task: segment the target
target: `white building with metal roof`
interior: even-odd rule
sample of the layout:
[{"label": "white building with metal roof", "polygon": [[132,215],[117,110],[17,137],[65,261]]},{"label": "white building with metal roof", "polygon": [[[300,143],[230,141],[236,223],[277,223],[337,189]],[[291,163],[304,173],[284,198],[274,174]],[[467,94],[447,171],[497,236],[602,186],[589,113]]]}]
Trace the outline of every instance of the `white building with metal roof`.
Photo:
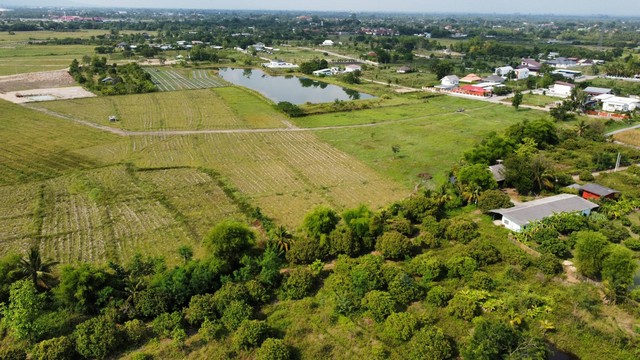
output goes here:
[{"label": "white building with metal roof", "polygon": [[569,213],[578,212],[588,216],[592,210],[599,206],[576,195],[568,194],[561,194],[559,195],[543,198],[520,204],[511,208],[490,210],[491,213],[502,215],[501,223],[507,228],[513,231],[518,232],[522,231],[526,226],[533,222],[538,221],[558,213]]}]

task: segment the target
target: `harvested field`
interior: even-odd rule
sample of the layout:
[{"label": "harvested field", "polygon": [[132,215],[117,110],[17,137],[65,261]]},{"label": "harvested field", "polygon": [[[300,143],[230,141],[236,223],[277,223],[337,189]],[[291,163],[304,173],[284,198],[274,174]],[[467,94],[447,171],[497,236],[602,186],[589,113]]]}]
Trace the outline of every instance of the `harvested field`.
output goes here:
[{"label": "harvested field", "polygon": [[66,70],[56,70],[52,71],[38,72],[33,73],[5,76],[0,76],[0,93],[4,93],[17,91],[39,89],[43,89],[74,86],[76,83]]},{"label": "harvested field", "polygon": [[209,70],[194,70],[185,74],[176,70],[168,68],[148,68],[144,69],[151,75],[153,81],[161,91],[171,91],[191,89],[200,89],[226,86],[226,84]]},{"label": "harvested field", "polygon": [[0,93],[0,98],[17,104],[26,103],[47,101],[64,100],[93,97],[96,97],[96,95],[79,86],[75,86],[71,87],[47,88],[32,89],[28,90],[14,91],[6,93]]},{"label": "harvested field", "polygon": [[[215,89],[205,89],[120,96],[103,97],[43,103],[35,105],[72,117],[96,123],[135,131],[148,130],[186,130],[273,128],[284,127],[282,120],[286,118],[273,109],[270,105],[245,90],[235,87]],[[115,114],[120,121],[109,124],[108,117]]]}]

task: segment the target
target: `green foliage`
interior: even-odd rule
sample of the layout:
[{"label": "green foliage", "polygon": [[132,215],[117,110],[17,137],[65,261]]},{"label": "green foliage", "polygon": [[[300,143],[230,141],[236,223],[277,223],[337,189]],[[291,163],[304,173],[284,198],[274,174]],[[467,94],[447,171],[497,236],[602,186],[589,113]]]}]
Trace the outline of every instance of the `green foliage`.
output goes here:
[{"label": "green foliage", "polygon": [[418,326],[418,320],[412,314],[405,312],[395,312],[388,316],[384,323],[384,333],[386,337],[398,341],[407,341],[412,337]]},{"label": "green foliage", "polygon": [[253,313],[253,308],[249,305],[241,301],[232,301],[225,309],[222,315],[221,320],[225,327],[229,331],[233,331],[238,328],[243,321],[248,320],[252,317]]},{"label": "green foliage", "polygon": [[20,260],[20,256],[16,254],[11,254],[11,253],[3,256],[0,260],[0,303],[5,302],[9,299],[9,292],[11,284],[20,279],[20,275],[17,270],[19,266]]},{"label": "green foliage", "polygon": [[625,240],[630,237],[628,230],[624,227],[616,224],[612,222],[606,222],[601,225],[598,230],[601,233],[612,243],[619,243]]},{"label": "green foliage", "polygon": [[450,314],[460,319],[468,321],[472,320],[476,316],[480,315],[482,303],[489,297],[489,292],[482,290],[461,290],[456,292],[452,299],[448,302],[448,310]]},{"label": "green foliage", "polygon": [[302,227],[309,238],[311,238],[323,241],[336,227],[340,219],[339,215],[332,209],[325,207],[318,207],[305,215]]},{"label": "green foliage", "polygon": [[579,179],[582,181],[594,181],[595,179],[590,170],[584,170],[579,173]]},{"label": "green foliage", "polygon": [[452,297],[451,293],[449,292],[443,287],[439,285],[436,285],[429,289],[427,293],[426,299],[427,303],[434,305],[438,307],[442,307],[446,306],[448,302]]},{"label": "green foliage", "polygon": [[640,239],[637,239],[631,238],[624,241],[624,246],[631,250],[636,251],[640,251]]},{"label": "green foliage", "polygon": [[44,295],[38,293],[31,280],[21,280],[13,283],[10,287],[9,305],[0,304],[0,312],[4,318],[3,320],[10,332],[16,339],[32,341],[39,337],[42,332],[40,324],[36,321],[43,312],[45,299]]},{"label": "green foliage", "polygon": [[149,354],[145,353],[134,353],[132,356],[132,360],[153,360],[153,356]]},{"label": "green foliage", "polygon": [[512,106],[517,110],[522,103],[523,99],[523,94],[518,90],[517,89],[514,93],[514,95],[512,98]]},{"label": "green foliage", "polygon": [[487,212],[494,209],[505,208],[509,208],[514,206],[509,196],[505,193],[500,190],[487,190],[480,194],[478,198],[478,202],[477,207],[483,211],[483,213],[489,213]]},{"label": "green foliage", "polygon": [[201,295],[196,295],[192,297],[189,303],[189,307],[184,311],[185,315],[185,319],[192,325],[200,324],[206,319],[213,319],[217,316],[215,299],[217,298],[212,294],[205,294]]},{"label": "green foliage", "polygon": [[207,317],[202,323],[198,333],[200,334],[205,341],[213,341],[221,338],[225,331],[225,326],[220,322],[211,320]]},{"label": "green foliage", "polygon": [[305,74],[309,75],[313,73],[313,71],[329,68],[327,67],[329,66],[327,61],[323,59],[317,59],[317,58],[310,61],[301,63],[299,67],[300,71]]},{"label": "green foliage", "polygon": [[447,270],[447,276],[451,278],[463,278],[470,279],[478,267],[477,262],[472,258],[467,256],[455,255],[447,260],[446,264]]},{"label": "green foliage", "polygon": [[76,351],[81,355],[87,358],[105,359],[113,354],[120,344],[120,335],[115,323],[111,320],[104,316],[97,316],[82,323],[77,326],[73,334],[76,346]]},{"label": "green foliage", "polygon": [[165,313],[161,314],[155,318],[152,322],[152,327],[155,334],[160,338],[169,338],[174,330],[179,328],[183,328],[183,320],[182,315],[178,312],[174,312],[172,313]]},{"label": "green foliage", "polygon": [[467,165],[460,168],[457,174],[457,180],[462,184],[469,186],[473,189],[478,189],[483,191],[497,188],[497,184],[492,174],[486,165],[482,164],[473,164],[471,165]]},{"label": "green foliage", "polygon": [[414,233],[414,228],[410,220],[405,218],[402,216],[396,216],[387,220],[384,226],[384,231],[387,232],[395,231],[400,233],[406,236],[412,236]]},{"label": "green foliage", "polygon": [[24,349],[19,346],[9,344],[11,345],[0,347],[0,359],[5,360],[27,360],[27,355]]},{"label": "green foliage", "polygon": [[608,255],[602,265],[602,279],[608,281],[618,295],[625,295],[628,291],[629,286],[633,285],[634,275],[638,266],[631,251],[619,245],[615,245],[611,249]]},{"label": "green foliage", "polygon": [[287,275],[282,285],[282,293],[285,298],[295,300],[301,299],[309,295],[314,286],[315,281],[315,277],[309,268],[298,268],[290,271]]},{"label": "green foliage", "polygon": [[364,309],[367,310],[371,317],[378,322],[383,322],[389,315],[395,311],[396,303],[394,299],[390,293],[378,290],[374,290],[367,293],[362,300],[361,304]]},{"label": "green foliage", "polygon": [[211,254],[219,258],[233,262],[239,260],[244,252],[252,247],[256,237],[255,233],[244,224],[236,221],[222,221],[215,226],[208,234],[202,242],[207,248]]},{"label": "green foliage", "polygon": [[413,274],[423,277],[423,281],[437,281],[441,279],[446,273],[446,268],[442,262],[438,258],[428,254],[420,254],[415,257],[411,260],[409,268]]},{"label": "green foliage", "polygon": [[408,256],[414,251],[413,245],[407,237],[396,231],[392,231],[385,233],[377,239],[375,248],[387,259],[402,259],[406,256]]},{"label": "green foliage", "polygon": [[562,266],[559,259],[554,255],[550,253],[542,253],[540,257],[535,261],[535,266],[542,271],[545,275],[556,275],[562,272]]},{"label": "green foliage", "polygon": [[515,329],[500,321],[496,320],[483,320],[477,322],[473,335],[468,344],[463,350],[462,353],[465,359],[475,359],[479,360],[490,359],[501,359],[504,354],[508,354],[515,350],[518,345],[519,339],[519,335]]},{"label": "green foliage", "polygon": [[531,232],[531,240],[539,244],[538,250],[552,254],[560,258],[567,258],[570,254],[570,246],[568,242],[560,238],[559,233],[555,228],[548,226],[540,226]]},{"label": "green foliage", "polygon": [[286,259],[290,262],[296,264],[310,264],[316,260],[321,260],[325,258],[327,254],[327,248],[321,244],[320,240],[308,237],[306,238],[297,239],[286,254]]},{"label": "green foliage", "polygon": [[60,277],[60,283],[53,291],[56,299],[63,307],[86,314],[96,314],[101,307],[105,305],[113,295],[114,290],[112,284],[114,280],[112,275],[106,269],[87,263],[82,263],[76,267],[69,265],[63,266]]},{"label": "green foliage", "polygon": [[239,349],[248,350],[260,346],[264,340],[268,337],[270,329],[264,321],[252,320],[244,320],[240,325],[234,334],[232,342],[235,348]]},{"label": "green foliage", "polygon": [[409,351],[408,358],[412,360],[444,360],[453,358],[454,354],[454,349],[451,340],[446,336],[442,330],[436,327],[428,328],[425,327],[416,333],[409,343]]},{"label": "green foliage", "polygon": [[475,271],[473,275],[468,284],[471,289],[491,291],[496,287],[496,283],[492,277],[488,274],[480,271]]},{"label": "green foliage", "polygon": [[68,336],[63,336],[55,338],[42,341],[34,346],[31,353],[31,359],[36,360],[71,360],[75,358],[75,353],[73,341]]},{"label": "green foliage", "polygon": [[182,328],[176,328],[172,331],[171,336],[171,340],[172,338],[171,345],[172,347],[178,350],[182,350],[185,348],[187,336],[186,331]]},{"label": "green foliage", "polygon": [[123,324],[122,329],[125,335],[126,343],[130,345],[139,345],[143,343],[147,338],[149,334],[149,331],[146,324],[140,320],[135,319],[126,322]]},{"label": "green foliage", "polygon": [[465,160],[474,164],[484,164],[486,165],[495,164],[497,160],[506,159],[508,155],[514,152],[516,145],[515,140],[507,136],[497,135],[496,133],[492,133],[483,139],[481,143],[477,145],[471,150],[465,153],[464,156]]},{"label": "green foliage", "polygon": [[398,304],[405,306],[418,299],[423,295],[422,290],[411,276],[403,272],[395,276],[388,284],[388,291]]},{"label": "green foliage", "polygon": [[331,254],[334,255],[345,254],[351,256],[356,256],[361,253],[365,246],[360,238],[358,239],[351,228],[342,222],[331,233],[329,239],[331,250]]},{"label": "green foliage", "polygon": [[214,294],[213,303],[218,313],[218,314],[222,314],[227,307],[234,301],[239,301],[243,302],[248,303],[250,298],[248,290],[245,285],[241,283],[227,282]]},{"label": "green foliage", "polygon": [[607,256],[609,243],[604,235],[600,233],[591,231],[581,231],[573,234],[576,242],[575,249],[575,262],[578,270],[586,276],[594,278],[599,276],[602,270],[604,260]]},{"label": "green foliage", "polygon": [[291,356],[289,349],[286,345],[283,340],[271,338],[269,338],[263,341],[261,346],[256,352],[256,360],[289,360]]},{"label": "green foliage", "polygon": [[282,101],[284,102],[279,102],[276,106],[277,109],[290,116],[291,117],[299,117],[304,115],[304,111],[299,107],[296,105],[286,101]]},{"label": "green foliage", "polygon": [[475,240],[471,243],[467,252],[468,256],[472,258],[476,261],[479,266],[484,266],[497,263],[501,261],[501,256],[500,252],[494,245],[489,242],[485,240]]},{"label": "green foliage", "polygon": [[448,240],[453,241],[457,241],[465,244],[469,242],[479,236],[478,227],[476,223],[471,220],[463,218],[455,218],[447,221],[445,227],[445,236]]}]

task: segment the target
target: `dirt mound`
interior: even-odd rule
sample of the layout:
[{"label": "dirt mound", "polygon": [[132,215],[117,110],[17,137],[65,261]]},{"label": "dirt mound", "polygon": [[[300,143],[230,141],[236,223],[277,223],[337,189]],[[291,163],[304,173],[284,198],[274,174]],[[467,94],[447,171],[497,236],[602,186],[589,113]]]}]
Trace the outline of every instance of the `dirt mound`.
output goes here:
[{"label": "dirt mound", "polygon": [[74,86],[76,83],[66,70],[54,70],[56,71],[39,72],[5,76],[0,77],[0,93],[14,92],[17,91],[39,89],[48,89],[53,88]]}]

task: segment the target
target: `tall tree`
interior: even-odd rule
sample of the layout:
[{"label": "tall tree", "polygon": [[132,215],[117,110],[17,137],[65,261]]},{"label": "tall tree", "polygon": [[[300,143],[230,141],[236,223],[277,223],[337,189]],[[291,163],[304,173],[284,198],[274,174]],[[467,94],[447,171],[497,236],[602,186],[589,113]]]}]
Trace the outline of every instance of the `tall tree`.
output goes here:
[{"label": "tall tree", "polygon": [[512,99],[512,105],[517,111],[523,100],[523,95],[520,90],[516,90]]},{"label": "tall tree", "polygon": [[47,290],[51,288],[51,284],[55,279],[51,271],[54,266],[59,262],[43,260],[41,256],[39,248],[34,246],[30,248],[26,256],[22,257],[20,260],[18,272],[25,278],[29,278],[36,289]]}]

